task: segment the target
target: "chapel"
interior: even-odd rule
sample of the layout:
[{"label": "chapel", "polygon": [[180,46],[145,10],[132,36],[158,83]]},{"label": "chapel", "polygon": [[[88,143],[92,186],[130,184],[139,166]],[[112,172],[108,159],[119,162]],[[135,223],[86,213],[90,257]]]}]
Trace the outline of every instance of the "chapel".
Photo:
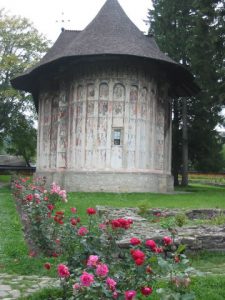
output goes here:
[{"label": "chapel", "polygon": [[83,31],[69,30],[63,30],[52,47],[38,64],[12,80],[12,84],[14,88],[26,91],[32,94],[38,113],[37,175],[46,177],[48,184],[56,182],[69,191],[140,192],[169,192],[173,190],[173,179],[171,173],[171,146],[172,132],[171,121],[172,117],[171,102],[174,97],[185,97],[195,94],[198,90],[192,75],[179,64],[160,51],[153,37],[145,35],[133,24],[124,11],[117,0],[106,0],[104,5],[91,23]]}]

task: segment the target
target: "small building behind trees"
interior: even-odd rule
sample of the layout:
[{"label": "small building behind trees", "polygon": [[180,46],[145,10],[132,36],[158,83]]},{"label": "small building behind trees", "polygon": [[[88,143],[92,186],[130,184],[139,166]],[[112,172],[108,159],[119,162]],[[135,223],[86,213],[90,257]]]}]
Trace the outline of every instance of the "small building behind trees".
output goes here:
[{"label": "small building behind trees", "polygon": [[153,37],[144,35],[131,21],[124,12],[117,0],[107,0],[95,19],[82,31],[63,30],[59,37],[53,46],[39,63],[25,73],[12,80],[13,87],[32,93],[39,114],[37,169],[37,175],[46,176],[48,182],[56,181],[70,191],[146,192],[167,192],[173,190],[173,183],[171,172],[171,98],[192,95],[198,90],[190,73],[159,50]]}]

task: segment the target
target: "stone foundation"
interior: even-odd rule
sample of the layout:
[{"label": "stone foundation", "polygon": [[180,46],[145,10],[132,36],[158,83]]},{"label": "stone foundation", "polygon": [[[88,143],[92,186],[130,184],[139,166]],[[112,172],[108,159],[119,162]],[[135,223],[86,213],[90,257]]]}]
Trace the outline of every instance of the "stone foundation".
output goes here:
[{"label": "stone foundation", "polygon": [[172,176],[163,174],[140,172],[102,172],[98,171],[94,172],[78,172],[72,171],[50,172],[40,172],[40,171],[36,173],[36,176],[42,176],[46,177],[48,187],[53,181],[57,183],[64,188],[69,192],[73,191],[90,192],[113,192],[117,193],[119,192],[123,193],[128,192],[148,192],[165,193],[173,191],[173,180]]}]

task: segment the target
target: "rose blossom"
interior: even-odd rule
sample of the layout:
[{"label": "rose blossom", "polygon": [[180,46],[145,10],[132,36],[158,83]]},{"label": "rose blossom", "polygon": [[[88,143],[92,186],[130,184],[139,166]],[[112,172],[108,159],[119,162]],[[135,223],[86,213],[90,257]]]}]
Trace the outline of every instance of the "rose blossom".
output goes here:
[{"label": "rose blossom", "polygon": [[87,266],[91,267],[96,266],[99,259],[100,258],[96,255],[90,255],[87,262]]},{"label": "rose blossom", "polygon": [[139,245],[141,243],[140,239],[139,239],[135,237],[134,237],[130,239],[130,244],[134,246],[137,245]]},{"label": "rose blossom", "polygon": [[31,194],[29,194],[26,196],[26,200],[31,201],[33,200],[33,195]]},{"label": "rose blossom", "polygon": [[76,213],[77,211],[78,210],[74,207],[70,208],[70,209],[72,213]]},{"label": "rose blossom", "polygon": [[78,235],[81,236],[83,236],[87,234],[88,233],[88,229],[85,227],[80,227],[78,231]]},{"label": "rose blossom", "polygon": [[125,300],[133,300],[134,299],[136,295],[136,291],[132,290],[128,290],[130,291],[126,291],[125,294]]},{"label": "rose blossom", "polygon": [[145,244],[145,245],[151,249],[153,252],[155,250],[157,246],[154,240],[147,240]]},{"label": "rose blossom", "polygon": [[72,224],[70,225],[76,226],[77,224],[77,220],[75,218],[71,218],[70,223]]},{"label": "rose blossom", "polygon": [[93,208],[87,208],[86,212],[88,213],[86,214],[92,215],[96,214],[96,210]]},{"label": "rose blossom", "polygon": [[73,286],[74,291],[75,290],[79,290],[81,287],[79,283],[75,283]]},{"label": "rose blossom", "polygon": [[94,281],[94,275],[86,272],[82,272],[84,273],[80,276],[80,280],[83,287],[84,286],[89,287]]},{"label": "rose blossom", "polygon": [[70,276],[70,274],[69,270],[67,266],[63,264],[60,264],[58,267],[58,275],[63,278],[66,278]]},{"label": "rose blossom", "polygon": [[106,280],[106,282],[110,290],[114,291],[117,284],[117,282],[111,278],[109,276]]},{"label": "rose blossom", "polygon": [[50,211],[54,210],[54,205],[50,204],[48,204],[47,207]]},{"label": "rose blossom", "polygon": [[35,199],[40,199],[40,194],[36,193],[34,195]]},{"label": "rose blossom", "polygon": [[153,271],[151,267],[149,266],[147,266],[146,269],[146,273],[153,273]]},{"label": "rose blossom", "polygon": [[145,296],[146,296],[150,295],[153,291],[154,290],[150,287],[142,287],[141,289],[141,293]]},{"label": "rose blossom", "polygon": [[103,277],[107,276],[107,275],[109,271],[108,266],[105,264],[98,264],[96,270],[96,274],[99,276]]},{"label": "rose blossom", "polygon": [[104,230],[106,229],[106,224],[102,223],[103,224],[99,224],[99,229]]},{"label": "rose blossom", "polygon": [[167,236],[166,235],[163,239],[163,242],[165,246],[171,245],[173,243],[172,238],[171,238]]},{"label": "rose blossom", "polygon": [[48,270],[51,268],[51,264],[47,262],[47,263],[44,264],[44,268]]},{"label": "rose blossom", "polygon": [[144,262],[145,258],[145,254],[140,250],[135,250],[131,251],[132,258],[134,259],[136,265],[142,265]]},{"label": "rose blossom", "polygon": [[58,194],[59,194],[60,197],[61,195],[62,201],[66,203],[67,201],[67,195],[65,190],[60,190]]},{"label": "rose blossom", "polygon": [[119,295],[117,291],[114,291],[113,294],[113,299],[117,299]]}]

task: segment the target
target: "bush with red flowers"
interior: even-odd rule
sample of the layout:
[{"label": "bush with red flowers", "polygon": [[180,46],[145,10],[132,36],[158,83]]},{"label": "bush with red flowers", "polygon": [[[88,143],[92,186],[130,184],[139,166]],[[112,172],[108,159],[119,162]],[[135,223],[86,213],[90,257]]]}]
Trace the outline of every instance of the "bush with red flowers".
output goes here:
[{"label": "bush with red flowers", "polygon": [[[167,236],[163,237],[160,244],[151,239],[143,240],[138,236],[133,236],[130,240],[129,249],[119,247],[117,242],[121,235],[132,228],[132,220],[121,218],[110,220],[100,220],[95,208],[89,207],[86,212],[89,219],[87,224],[83,224],[75,207],[71,207],[69,216],[62,210],[57,210],[57,201],[67,202],[66,191],[60,188],[57,184],[53,184],[50,191],[46,190],[40,179],[36,183],[26,180],[18,179],[14,184],[14,194],[18,203],[22,209],[24,215],[27,219],[28,232],[34,244],[44,254],[57,257],[63,254],[63,262],[58,266],[57,271],[63,291],[64,299],[76,300],[91,299],[95,300],[116,299],[120,300],[151,299],[152,294],[158,292],[160,299],[195,299],[189,288],[190,281],[189,274],[190,269],[187,259],[183,253],[183,247],[176,247],[173,237]],[[157,289],[157,282],[167,280],[169,283],[166,289]],[[44,265],[46,271],[53,267],[47,261]]]}]

